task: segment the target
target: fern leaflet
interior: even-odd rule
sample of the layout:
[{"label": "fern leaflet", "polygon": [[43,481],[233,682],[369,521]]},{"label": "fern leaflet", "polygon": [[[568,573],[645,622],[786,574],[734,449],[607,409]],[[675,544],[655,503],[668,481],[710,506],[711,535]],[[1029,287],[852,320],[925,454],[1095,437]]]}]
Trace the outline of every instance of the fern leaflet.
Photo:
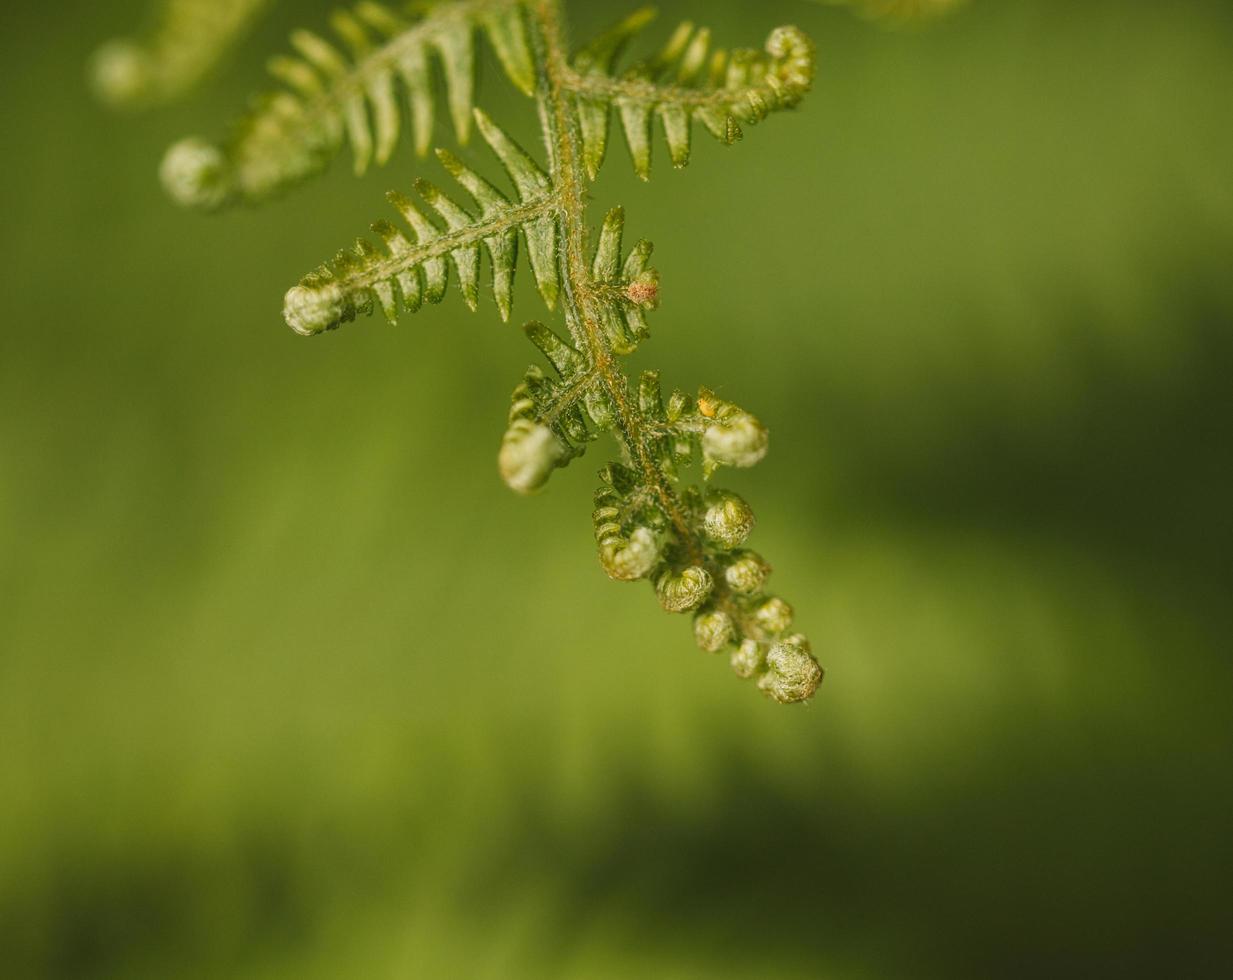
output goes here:
[{"label": "fern leaflet", "polygon": [[450,264],[455,270],[464,299],[473,311],[478,305],[481,244],[487,250],[492,268],[492,293],[504,321],[510,314],[519,232],[525,242],[531,268],[539,290],[550,310],[555,308],[560,286],[557,258],[557,225],[552,212],[556,203],[547,174],[481,110],[474,113],[484,139],[500,159],[518,191],[515,202],[444,149],[437,152],[441,162],[477,205],[475,211],[468,211],[432,183],[417,180],[416,191],[446,227],[432,223],[410,198],[393,191],[388,198],[411,228],[415,240],[386,220],[371,226],[384,241],[386,252],[360,238],[352,252],[344,251],[304,279],[285,297],[284,314],[289,325],[303,335],[316,334],[379,308],[391,322],[396,322],[399,305],[414,313],[424,301],[439,303],[445,294]]},{"label": "fern leaflet", "polygon": [[562,77],[562,86],[573,94],[588,175],[595,179],[606,155],[612,110],[616,112],[636,173],[644,180],[650,177],[653,118],[660,119],[674,167],[682,168],[690,161],[692,120],[697,119],[717,139],[729,145],[742,138],[740,123],[755,124],[773,111],[795,106],[810,87],[814,74],[814,47],[807,37],[795,28],[781,28],[770,35],[764,52],[712,50],[710,30],[682,22],[659,53],[618,74],[615,67],[625,46],[656,16],[653,8],[641,8],[579,51]]},{"label": "fern leaflet", "polygon": [[432,6],[421,19],[409,22],[382,5],[365,0],[353,9],[335,11],[331,26],[349,54],[313,32],[298,30],[290,38],[297,55],[271,58],[268,69],[286,87],[259,98],[220,147],[193,136],[170,149],[161,170],[167,191],[183,205],[211,209],[238,202],[257,202],[324,169],[346,142],[352,146],[355,172],[362,175],[371,163],[386,164],[398,143],[402,120],[397,81],[405,88],[416,149],[422,157],[429,148],[435,118],[432,56],[441,63],[449,112],[460,144],[469,140],[474,94],[476,30],[483,29],[510,79],[529,95],[534,77],[521,5],[515,0],[457,0]]}]

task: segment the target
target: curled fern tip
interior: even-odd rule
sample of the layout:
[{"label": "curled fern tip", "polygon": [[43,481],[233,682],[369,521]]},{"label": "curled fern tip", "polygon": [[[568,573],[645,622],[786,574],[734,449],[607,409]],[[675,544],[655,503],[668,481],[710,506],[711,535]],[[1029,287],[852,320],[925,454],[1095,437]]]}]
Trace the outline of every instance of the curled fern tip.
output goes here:
[{"label": "curled fern tip", "polygon": [[824,672],[812,655],[808,639],[796,633],[773,644],[765,655],[765,672],[758,679],[758,687],[775,701],[786,704],[810,700],[821,683]]},{"label": "curled fern tip", "polygon": [[230,197],[231,183],[228,163],[222,151],[216,146],[200,138],[189,137],[168,148],[160,167],[160,179],[168,195],[181,206],[208,211],[221,207]]},{"label": "curled fern tip", "polygon": [[501,477],[512,490],[522,494],[530,494],[542,488],[553,470],[566,453],[566,449],[550,428],[523,418],[514,421],[503,437],[502,445],[498,455],[498,465]]}]

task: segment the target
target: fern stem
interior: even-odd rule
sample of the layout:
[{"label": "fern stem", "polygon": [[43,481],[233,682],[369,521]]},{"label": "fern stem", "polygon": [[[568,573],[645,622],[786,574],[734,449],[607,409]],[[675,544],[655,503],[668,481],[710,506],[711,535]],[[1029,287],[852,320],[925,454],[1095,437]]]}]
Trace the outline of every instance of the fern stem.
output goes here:
[{"label": "fern stem", "polygon": [[539,0],[533,7],[531,38],[536,52],[537,100],[553,181],[558,193],[558,218],[562,243],[563,289],[568,323],[576,345],[585,349],[596,374],[615,407],[616,429],[629,457],[637,465],[675,528],[679,541],[694,565],[703,562],[703,551],[673,487],[667,482],[647,449],[643,418],[629,396],[630,386],[599,323],[600,284],[594,283],[588,258],[586,212],[587,177],[582,158],[579,125],[566,95],[568,78],[573,74],[569,67],[559,0]]},{"label": "fern stem", "polygon": [[713,106],[727,107],[744,92],[755,90],[756,86],[750,86],[743,90],[689,88],[677,85],[661,85],[641,79],[617,78],[584,75],[567,65],[562,75],[562,87],[567,91],[612,102],[620,98],[659,104],[665,103],[697,109]]}]

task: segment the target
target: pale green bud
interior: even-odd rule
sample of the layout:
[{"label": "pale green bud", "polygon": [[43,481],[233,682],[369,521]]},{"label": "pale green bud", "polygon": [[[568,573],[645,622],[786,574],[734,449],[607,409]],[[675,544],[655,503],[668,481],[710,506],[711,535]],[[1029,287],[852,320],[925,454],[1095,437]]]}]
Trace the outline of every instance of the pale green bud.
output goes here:
[{"label": "pale green bud", "polygon": [[120,38],[101,45],[90,59],[90,80],[96,95],[103,101],[112,106],[130,106],[145,99],[153,74],[153,68],[150,56],[144,47],[131,40]]},{"label": "pale green bud", "polygon": [[697,613],[693,623],[696,642],[701,649],[707,652],[716,653],[733,644],[736,639],[736,628],[732,617],[721,609]]},{"label": "pale green bud", "polygon": [[703,530],[708,540],[719,547],[729,549],[737,547],[743,543],[753,529],[755,521],[754,514],[746,502],[737,495],[726,492],[717,492],[708,495],[708,504],[703,521]]},{"label": "pale green bud", "polygon": [[[775,60],[774,70],[783,83],[776,93],[781,105],[796,105],[811,86],[815,75],[815,47],[811,39],[797,28],[790,26],[783,26],[775,29],[767,39],[766,50]],[[909,5],[919,5],[921,0],[909,0]],[[936,3],[940,0],[922,0],[927,3]]]},{"label": "pale green bud", "polygon": [[709,573],[702,567],[691,566],[678,573],[668,570],[663,573],[656,584],[657,596],[663,608],[669,612],[689,612],[701,605],[711,593],[713,586],[713,581]]},{"label": "pale green bud", "polygon": [[776,642],[770,648],[766,656],[766,672],[758,680],[758,687],[770,697],[780,703],[791,703],[805,701],[812,697],[823,678],[824,671],[811,654],[810,646],[805,636],[794,634]]},{"label": "pale green bud", "polygon": [[777,597],[770,597],[754,610],[753,617],[758,626],[766,632],[773,635],[777,635],[785,631],[791,626],[793,618],[793,609],[786,601]]},{"label": "pale green bud", "polygon": [[746,637],[730,656],[731,667],[738,677],[745,679],[755,676],[763,667],[765,660],[765,646],[752,639]]},{"label": "pale green bud", "polygon": [[762,588],[771,571],[769,564],[759,555],[751,551],[742,551],[733,553],[733,559],[724,570],[725,581],[730,591],[742,595],[750,595],[759,592]]},{"label": "pale green bud", "polygon": [[200,138],[190,137],[173,144],[167,151],[160,166],[160,178],[165,190],[174,201],[182,206],[206,210],[212,210],[222,205],[232,193],[232,183],[230,169],[225,156],[220,148]]},{"label": "pale green bud", "polygon": [[765,456],[769,446],[769,433],[755,417],[743,411],[737,410],[715,420],[705,428],[702,438],[702,446],[705,460],[713,466],[719,464],[741,467],[752,467]]},{"label": "pale green bud", "polygon": [[345,304],[342,292],[336,288],[323,287],[313,288],[297,285],[285,294],[283,312],[285,322],[300,336],[313,336],[338,325],[344,317]]},{"label": "pale green bud", "polygon": [[547,426],[520,417],[511,423],[504,436],[498,456],[499,472],[505,483],[514,491],[523,494],[529,494],[542,487],[566,451],[559,438]]},{"label": "pale green bud", "polygon": [[601,564],[609,577],[621,581],[633,581],[647,576],[659,562],[660,549],[654,533],[647,527],[637,527],[627,539],[615,536],[602,541],[598,547]]}]

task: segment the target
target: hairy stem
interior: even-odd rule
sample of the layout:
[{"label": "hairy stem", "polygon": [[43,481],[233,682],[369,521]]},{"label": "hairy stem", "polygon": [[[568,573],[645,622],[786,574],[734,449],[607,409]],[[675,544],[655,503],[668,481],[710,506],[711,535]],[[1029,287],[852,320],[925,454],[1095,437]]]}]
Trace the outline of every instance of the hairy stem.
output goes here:
[{"label": "hairy stem", "polygon": [[569,68],[559,0],[539,0],[532,7],[532,39],[538,76],[536,96],[554,187],[558,195],[558,219],[562,243],[563,283],[567,321],[575,344],[584,349],[601,384],[614,405],[617,435],[632,462],[639,468],[674,527],[681,544],[693,564],[702,564],[702,549],[677,495],[648,452],[642,415],[630,398],[630,386],[600,325],[600,284],[594,283],[588,258],[586,212],[586,175],[581,155],[578,124],[566,94],[573,71]]}]

